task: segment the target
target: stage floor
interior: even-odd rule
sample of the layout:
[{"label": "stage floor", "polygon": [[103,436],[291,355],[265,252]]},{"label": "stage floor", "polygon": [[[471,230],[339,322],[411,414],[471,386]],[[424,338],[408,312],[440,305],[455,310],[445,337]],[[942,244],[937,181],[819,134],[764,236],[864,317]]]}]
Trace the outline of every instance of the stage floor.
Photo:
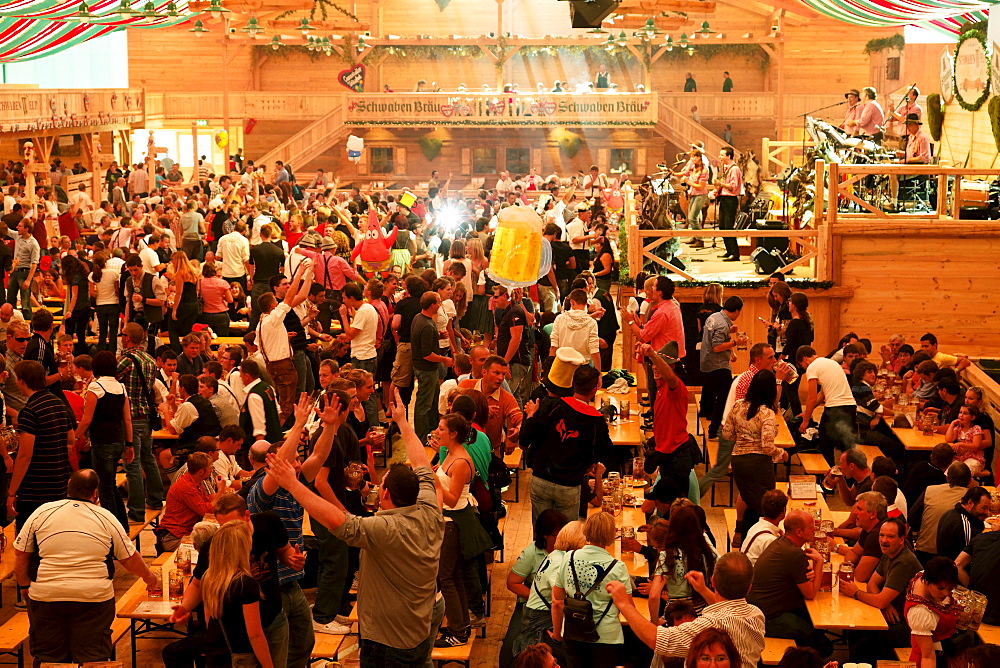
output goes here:
[{"label": "stage floor", "polygon": [[[738,262],[725,262],[718,258],[725,252],[722,238],[716,241],[717,247],[713,248],[710,240],[705,238],[706,248],[696,249],[682,242],[680,258],[685,265],[685,271],[693,276],[699,281],[732,281],[765,280],[768,275],[756,273],[754,265],[749,255],[747,240],[741,239],[742,259]],[[791,273],[791,278],[814,278],[814,272],[811,264],[795,267]],[[669,273],[672,279],[682,285],[686,280],[678,274]]]}]

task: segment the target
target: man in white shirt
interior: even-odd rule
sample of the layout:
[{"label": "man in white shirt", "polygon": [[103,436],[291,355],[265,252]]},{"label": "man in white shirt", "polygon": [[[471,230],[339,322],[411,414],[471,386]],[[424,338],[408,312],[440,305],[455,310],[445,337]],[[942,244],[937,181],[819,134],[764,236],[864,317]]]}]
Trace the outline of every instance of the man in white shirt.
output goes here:
[{"label": "man in white shirt", "polygon": [[246,291],[250,262],[250,244],[246,237],[246,225],[242,220],[235,223],[233,231],[221,237],[218,244],[216,254],[217,258],[221,260],[221,277],[228,282],[238,282]]},{"label": "man in white shirt", "polygon": [[240,490],[242,484],[242,480],[252,475],[252,471],[244,470],[238,463],[235,456],[243,446],[246,439],[243,429],[237,425],[223,426],[217,439],[218,451],[218,456],[213,465],[216,475],[220,476],[228,482],[230,489]]},{"label": "man in white shirt", "polygon": [[581,289],[575,289],[569,294],[570,310],[562,313],[556,317],[550,337],[551,345],[549,355],[554,357],[559,347],[571,347],[593,362],[593,366],[601,372],[599,337],[597,321],[588,314],[587,309],[588,298],[586,292]]},{"label": "man in white shirt", "polygon": [[499,178],[495,187],[498,193],[502,197],[504,197],[513,190],[513,182],[510,177],[509,172],[503,171],[499,173]]},{"label": "man in white shirt", "polygon": [[788,497],[783,491],[776,489],[766,491],[761,500],[762,517],[744,534],[742,544],[739,548],[755,566],[759,556],[763,553],[766,547],[783,534],[779,526],[785,517],[788,501]]},{"label": "man in white shirt", "polygon": [[17,186],[12,185],[8,187],[7,192],[3,199],[3,215],[12,214],[14,205],[17,203],[16,196],[18,192]]},{"label": "man in white shirt", "polygon": [[250,242],[251,245],[256,245],[262,242],[260,231],[263,226],[272,222],[272,218],[266,214],[266,209],[262,204],[252,223]]},{"label": "man in white shirt", "polygon": [[128,178],[129,191],[133,196],[138,195],[143,198],[147,197],[149,193],[149,179],[148,172],[144,169],[133,169]]},{"label": "man in white shirt", "polygon": [[151,275],[158,276],[162,270],[166,268],[166,263],[161,263],[159,256],[154,248],[161,242],[161,236],[155,233],[150,235],[148,243],[138,254],[143,264],[143,270]]},{"label": "man in white shirt", "polygon": [[[348,282],[342,292],[343,302],[347,309],[356,311],[351,323],[340,336],[341,341],[350,342],[351,350],[351,362],[354,368],[362,369],[374,375],[377,363],[377,353],[376,342],[379,337],[379,330],[382,326],[378,313],[373,305],[364,299],[364,294],[358,283]],[[367,417],[370,423],[377,419],[377,405],[373,395],[369,400],[362,402]]]},{"label": "man in white shirt", "polygon": [[68,199],[72,209],[74,206],[82,212],[88,212],[94,209],[94,203],[86,190],[86,184],[83,183],[79,184],[77,192],[72,194]]},{"label": "man in white shirt", "polygon": [[805,379],[807,383],[807,396],[799,432],[805,433],[819,401],[820,386],[823,394],[824,409],[819,425],[819,449],[832,467],[834,460],[834,447],[844,451],[853,448],[857,441],[856,420],[857,406],[846,375],[840,365],[831,359],[820,357],[811,346],[801,346],[796,353],[798,365],[805,369]]},{"label": "man in white shirt", "polygon": [[[71,474],[67,489],[67,499],[42,504],[27,520],[15,542],[15,574],[18,586],[28,589],[28,617],[31,630],[32,653],[36,661],[63,662],[71,655],[75,661],[107,661],[112,653],[111,626],[115,618],[114,566],[110,557],[152,586],[157,581],[121,525],[110,511],[98,505],[98,477],[92,469],[83,469]],[[32,554],[40,559],[36,573],[31,573]]]},{"label": "man in white shirt", "polygon": [[302,261],[280,305],[274,293],[270,292],[265,293],[258,298],[260,308],[262,315],[258,325],[256,339],[277,394],[281,422],[284,423],[293,412],[298,375],[293,360],[293,352],[284,320],[291,310],[306,300],[313,278],[313,264],[311,258]]},{"label": "man in white shirt", "polygon": [[598,166],[592,164],[588,174],[583,178],[582,188],[585,198],[601,197],[609,186],[606,175],[600,174]]},{"label": "man in white shirt", "polygon": [[20,311],[14,308],[11,303],[5,303],[0,306],[0,338],[6,338],[6,331],[11,322],[24,322],[24,318]]},{"label": "man in white shirt", "polygon": [[597,233],[588,233],[588,228],[591,218],[591,208],[586,202],[582,202],[576,206],[577,215],[566,226],[566,235],[576,260],[576,266],[580,272],[590,266],[590,253],[587,246],[590,241],[598,237]]}]

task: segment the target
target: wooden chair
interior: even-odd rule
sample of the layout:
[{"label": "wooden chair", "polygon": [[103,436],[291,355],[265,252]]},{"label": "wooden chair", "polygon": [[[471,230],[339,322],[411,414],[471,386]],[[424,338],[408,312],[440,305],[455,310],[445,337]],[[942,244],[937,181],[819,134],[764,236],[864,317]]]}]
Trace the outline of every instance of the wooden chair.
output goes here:
[{"label": "wooden chair", "polygon": [[471,663],[471,654],[475,639],[475,635],[470,635],[468,642],[466,644],[453,647],[441,648],[436,647],[432,649],[431,658],[437,668],[440,668],[450,663],[458,663],[470,668]]}]

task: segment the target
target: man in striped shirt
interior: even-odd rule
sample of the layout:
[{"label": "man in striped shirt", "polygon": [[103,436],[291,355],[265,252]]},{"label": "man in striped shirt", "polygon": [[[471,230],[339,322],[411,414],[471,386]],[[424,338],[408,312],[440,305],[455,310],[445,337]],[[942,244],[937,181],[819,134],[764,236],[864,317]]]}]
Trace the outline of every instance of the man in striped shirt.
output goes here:
[{"label": "man in striped shirt", "polygon": [[645,618],[636,608],[633,600],[619,581],[610,582],[607,587],[619,612],[624,615],[630,627],[641,640],[661,657],[686,657],[694,637],[704,629],[715,628],[727,632],[738,650],[742,660],[742,668],[756,668],[764,645],[764,616],[760,609],[747,603],[746,598],[753,580],[753,567],[747,557],[739,552],[729,552],[719,558],[711,579],[714,590],[708,588],[701,573],[694,571],[688,572],[687,579],[709,604],[697,619],[672,627],[656,626]]}]

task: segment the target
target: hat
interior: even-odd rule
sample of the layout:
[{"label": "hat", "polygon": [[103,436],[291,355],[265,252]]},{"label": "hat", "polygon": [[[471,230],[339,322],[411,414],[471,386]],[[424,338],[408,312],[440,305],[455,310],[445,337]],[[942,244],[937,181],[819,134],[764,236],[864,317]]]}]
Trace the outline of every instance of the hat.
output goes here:
[{"label": "hat", "polygon": [[591,212],[591,205],[586,202],[582,202],[577,205],[576,210],[578,213],[585,212]]},{"label": "hat", "polygon": [[664,360],[672,366],[678,362],[679,347],[676,341],[671,340],[662,347],[657,353],[668,359]]},{"label": "hat", "polygon": [[319,249],[322,243],[322,239],[316,231],[310,230],[301,237],[297,245],[302,248],[309,249]]},{"label": "hat", "polygon": [[577,368],[587,363],[587,360],[582,353],[571,347],[559,347],[548,372],[542,379],[542,383],[548,391],[557,396],[568,397],[573,394],[573,377]]},{"label": "hat", "polygon": [[920,119],[919,115],[915,113],[907,113],[905,120],[905,124],[913,124],[922,125],[922,121]]},{"label": "hat", "polygon": [[215,196],[209,203],[209,207],[212,209],[219,209],[223,208],[224,204],[220,196]]},{"label": "hat", "polygon": [[323,251],[336,249],[336,243],[331,238],[327,237],[323,237],[320,243],[320,247]]},{"label": "hat", "polygon": [[858,89],[851,89],[845,93],[844,96],[846,98],[851,95],[853,95],[856,97],[861,98],[860,93]]},{"label": "hat", "polygon": [[690,144],[690,148],[695,148],[700,150],[703,151],[705,150],[704,142],[699,140],[700,141],[695,141]]}]

